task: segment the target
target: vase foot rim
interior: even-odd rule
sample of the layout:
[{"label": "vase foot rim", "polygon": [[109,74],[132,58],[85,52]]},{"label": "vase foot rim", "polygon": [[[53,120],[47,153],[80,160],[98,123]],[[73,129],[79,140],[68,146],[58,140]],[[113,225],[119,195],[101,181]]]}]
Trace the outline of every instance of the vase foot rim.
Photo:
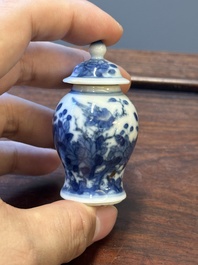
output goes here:
[{"label": "vase foot rim", "polygon": [[118,195],[109,195],[103,196],[91,195],[89,196],[77,195],[65,192],[61,190],[60,195],[63,199],[68,200],[70,200],[85,204],[90,206],[94,206],[111,205],[117,204],[119,203],[126,198],[126,193],[124,192]]}]

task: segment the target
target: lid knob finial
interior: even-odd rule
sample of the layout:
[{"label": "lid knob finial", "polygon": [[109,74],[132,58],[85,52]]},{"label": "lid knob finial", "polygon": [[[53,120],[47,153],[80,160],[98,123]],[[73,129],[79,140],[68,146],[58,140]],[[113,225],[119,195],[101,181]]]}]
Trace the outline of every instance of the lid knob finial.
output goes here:
[{"label": "lid knob finial", "polygon": [[105,45],[102,41],[97,41],[95,42],[94,42],[90,45],[89,50],[90,53],[92,58],[98,59],[102,59],[104,56],[107,50],[106,46]]}]

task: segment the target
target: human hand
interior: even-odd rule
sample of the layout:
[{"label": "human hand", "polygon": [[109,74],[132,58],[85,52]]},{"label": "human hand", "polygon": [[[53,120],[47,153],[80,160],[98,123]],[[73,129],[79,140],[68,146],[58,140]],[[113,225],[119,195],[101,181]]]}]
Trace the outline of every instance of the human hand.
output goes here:
[{"label": "human hand", "polygon": [[0,264],[3,265],[7,264],[10,265],[58,265],[71,260],[79,255],[90,245],[94,242],[99,240],[106,236],[111,230],[115,222],[117,214],[116,208],[112,206],[108,207],[89,207],[80,203],[61,201],[46,205],[26,210],[18,209],[8,205],[0,200],[0,218],[1,222],[0,231]]},{"label": "human hand", "polygon": [[[61,80],[70,73],[75,65],[88,58],[88,54],[84,51],[65,47],[42,41],[48,41],[60,39],[79,45],[88,44],[97,40],[102,40],[108,45],[114,44],[121,37],[122,29],[114,19],[87,1],[83,0],[38,0],[0,1],[0,28],[0,94],[0,138],[7,138],[12,141],[0,141],[0,174],[15,173],[31,175],[39,175],[51,172],[59,165],[59,158],[53,148],[52,127],[51,123],[53,111],[43,106],[15,97],[4,92],[14,85],[20,85],[51,88],[63,86]],[[41,264],[59,264],[63,262],[67,262],[80,254],[88,246],[93,242],[102,238],[110,232],[115,222],[117,212],[114,207],[94,208],[71,202],[62,201],[27,210],[16,209],[0,201],[0,217],[1,221],[0,234],[1,238],[0,249],[0,264]],[[122,70],[123,75],[129,78],[126,72]]]}]

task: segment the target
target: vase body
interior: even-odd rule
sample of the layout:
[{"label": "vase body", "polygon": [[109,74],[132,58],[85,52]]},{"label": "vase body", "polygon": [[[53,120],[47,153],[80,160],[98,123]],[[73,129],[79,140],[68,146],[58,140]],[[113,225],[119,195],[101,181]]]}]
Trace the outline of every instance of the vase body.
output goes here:
[{"label": "vase body", "polygon": [[67,95],[62,98],[57,106],[54,116],[53,125],[54,142],[65,170],[65,182],[60,194],[62,198],[81,202],[90,205],[99,205],[116,204],[123,200],[126,196],[123,186],[123,174],[127,163],[134,149],[138,133],[138,118],[136,110],[131,101],[121,91],[119,86],[75,86]]}]

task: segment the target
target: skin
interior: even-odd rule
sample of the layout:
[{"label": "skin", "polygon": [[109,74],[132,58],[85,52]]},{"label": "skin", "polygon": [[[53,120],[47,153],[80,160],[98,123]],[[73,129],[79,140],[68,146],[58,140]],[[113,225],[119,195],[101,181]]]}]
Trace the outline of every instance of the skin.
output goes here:
[{"label": "skin", "polygon": [[[61,46],[50,42],[58,38],[76,45],[85,45],[97,40],[103,40],[106,45],[111,45],[117,42],[122,34],[122,28],[114,19],[94,5],[84,0],[0,0],[0,115],[0,138],[8,138],[9,141],[0,140],[0,175],[11,173],[19,174],[36,175],[46,174],[56,169],[61,164],[57,154],[53,147],[53,142],[51,124],[53,110],[26,100],[11,95],[6,92],[14,85],[33,86],[36,94],[36,87],[57,88],[65,86],[61,81],[65,76],[69,75],[75,65],[89,58],[89,56],[85,51]],[[105,237],[112,229],[116,221],[117,211],[113,206],[95,208],[73,202],[60,201],[30,209],[17,209],[0,200],[0,218],[1,222],[0,231],[0,264],[14,264],[57,265],[71,260],[78,256],[92,243]],[[122,75],[130,80],[129,74],[121,68]],[[129,89],[129,85],[121,87],[125,93]]]}]

